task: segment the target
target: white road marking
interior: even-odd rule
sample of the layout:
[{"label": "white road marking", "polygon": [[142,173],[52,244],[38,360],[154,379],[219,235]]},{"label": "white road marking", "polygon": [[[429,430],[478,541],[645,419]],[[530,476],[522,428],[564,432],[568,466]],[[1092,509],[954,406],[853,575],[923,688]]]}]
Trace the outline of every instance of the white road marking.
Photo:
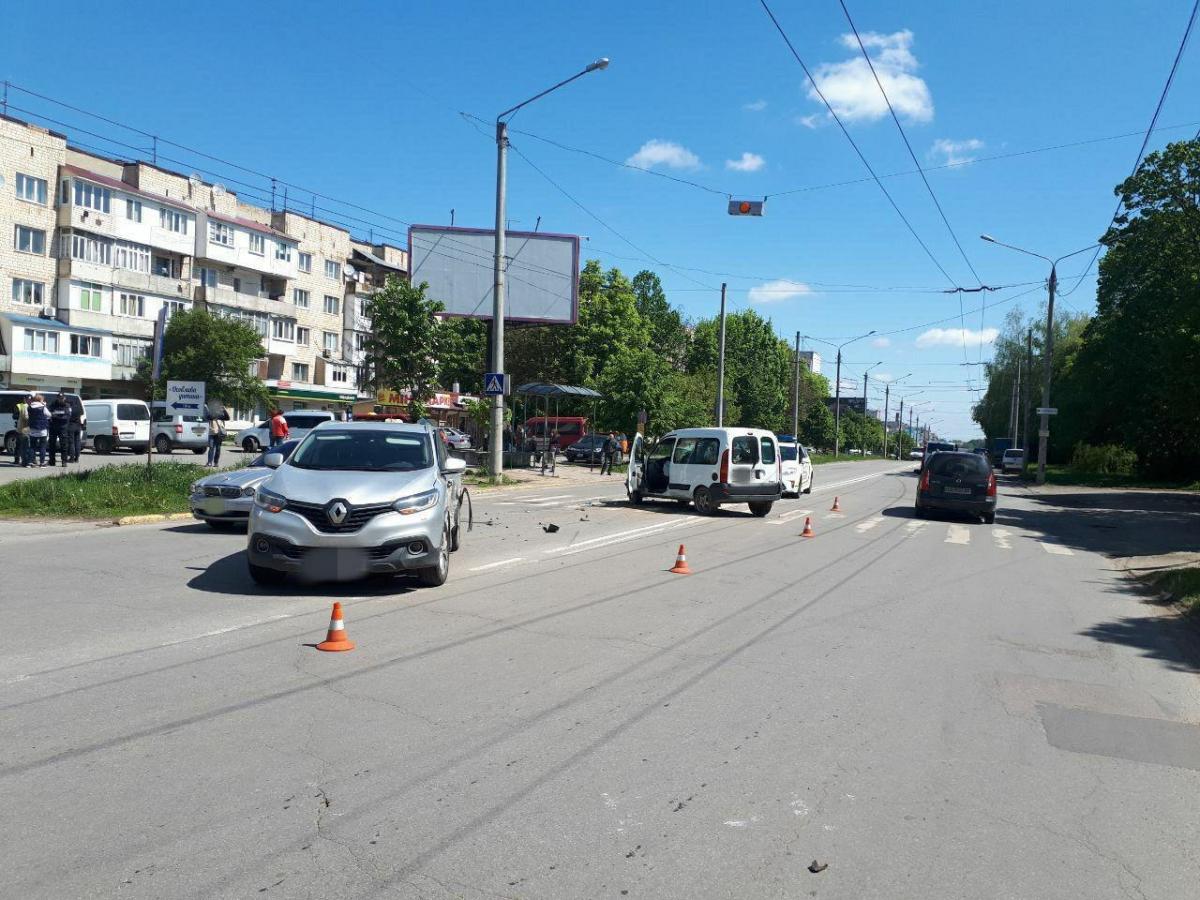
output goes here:
[{"label": "white road marking", "polygon": [[1059,555],[1065,555],[1069,556],[1074,555],[1072,550],[1052,540],[1044,540],[1039,542],[1044,550],[1050,554]]},{"label": "white road marking", "polygon": [[1012,545],[1010,539],[1012,534],[1008,530],[1000,528],[994,528],[992,532],[994,540],[998,549],[1007,550],[1012,550]]},{"label": "white road marking", "polygon": [[886,475],[901,471],[911,471],[911,466],[898,467],[838,482],[827,484],[823,484],[819,487],[813,487],[814,492],[825,492]]},{"label": "white road marking", "polygon": [[589,539],[564,547],[553,548],[543,551],[545,554],[563,556],[598,549],[614,544],[646,537],[653,537],[664,532],[699,525],[701,520],[694,519],[683,519],[624,531]]},{"label": "white road marking", "polygon": [[969,544],[971,532],[965,525],[952,524],[947,527],[947,533],[944,542],[947,543],[964,545]]},{"label": "white road marking", "polygon": [[910,535],[914,535],[927,527],[928,522],[921,520],[914,520],[908,522],[905,527],[908,534]]},{"label": "white road marking", "polygon": [[782,515],[777,518],[768,521],[764,524],[775,526],[787,524],[802,517],[812,514],[812,510],[796,510]]},{"label": "white road marking", "polygon": [[567,495],[554,495],[538,498],[532,498],[515,501],[500,501],[496,505],[538,505],[549,501],[567,499],[573,495],[565,494]]},{"label": "white road marking", "polygon": [[855,529],[860,534],[870,530],[876,527],[884,522],[884,516],[876,516],[869,519],[865,520],[856,524]]},{"label": "white road marking", "polygon": [[486,564],[470,568],[468,571],[476,572],[488,570],[514,564],[520,562],[525,561],[525,557],[515,557]]}]

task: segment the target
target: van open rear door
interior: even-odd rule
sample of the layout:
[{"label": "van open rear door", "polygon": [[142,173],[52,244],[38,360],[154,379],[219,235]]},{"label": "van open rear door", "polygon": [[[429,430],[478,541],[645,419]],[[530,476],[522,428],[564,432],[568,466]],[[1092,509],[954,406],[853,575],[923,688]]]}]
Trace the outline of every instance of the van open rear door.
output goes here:
[{"label": "van open rear door", "polygon": [[640,502],[643,493],[641,484],[644,465],[644,436],[639,433],[635,433],[630,444],[626,482],[627,495],[634,502]]}]

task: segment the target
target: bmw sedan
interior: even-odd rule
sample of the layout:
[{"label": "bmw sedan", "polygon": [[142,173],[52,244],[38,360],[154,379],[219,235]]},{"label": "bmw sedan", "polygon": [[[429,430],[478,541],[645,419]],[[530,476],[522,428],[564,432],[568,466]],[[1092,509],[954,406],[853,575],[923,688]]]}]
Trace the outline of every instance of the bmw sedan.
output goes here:
[{"label": "bmw sedan", "polygon": [[[193,516],[216,530],[247,524],[257,488],[274,472],[266,465],[264,452],[244,467],[215,473],[198,480],[191,485],[189,503]],[[273,449],[287,459],[300,441],[287,441]]]}]

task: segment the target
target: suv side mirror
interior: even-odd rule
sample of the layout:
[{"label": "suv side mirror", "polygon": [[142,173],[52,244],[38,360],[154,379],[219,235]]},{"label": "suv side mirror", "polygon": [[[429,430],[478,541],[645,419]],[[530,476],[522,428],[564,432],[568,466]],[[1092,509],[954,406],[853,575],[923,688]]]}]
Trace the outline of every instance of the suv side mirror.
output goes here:
[{"label": "suv side mirror", "polygon": [[279,467],[283,464],[284,460],[283,454],[276,452],[269,452],[264,457],[264,465],[270,468],[274,469]]},{"label": "suv side mirror", "polygon": [[443,466],[441,471],[445,474],[461,474],[467,467],[466,461],[458,457],[448,457]]}]

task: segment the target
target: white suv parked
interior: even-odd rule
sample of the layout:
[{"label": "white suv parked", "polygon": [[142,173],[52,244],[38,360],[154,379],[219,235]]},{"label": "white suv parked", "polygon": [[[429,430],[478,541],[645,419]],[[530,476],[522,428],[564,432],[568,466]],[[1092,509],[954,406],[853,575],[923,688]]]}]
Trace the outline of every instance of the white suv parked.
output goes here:
[{"label": "white suv parked", "polygon": [[[288,440],[298,440],[303,438],[316,426],[325,422],[335,420],[334,414],[328,411],[310,410],[295,410],[283,414],[289,428]],[[256,453],[270,445],[270,425],[269,420],[258,422],[255,426],[238,432],[235,440],[245,453]]]}]

